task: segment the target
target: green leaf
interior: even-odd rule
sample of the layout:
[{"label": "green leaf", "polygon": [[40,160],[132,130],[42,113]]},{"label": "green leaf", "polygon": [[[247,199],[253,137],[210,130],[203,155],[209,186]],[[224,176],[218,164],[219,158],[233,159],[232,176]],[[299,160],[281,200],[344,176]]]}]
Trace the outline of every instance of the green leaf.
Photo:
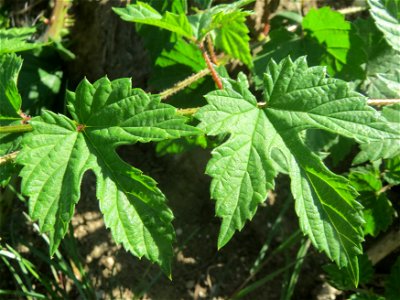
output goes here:
[{"label": "green leaf", "polygon": [[246,24],[246,18],[249,14],[248,12],[240,11],[234,11],[234,12],[227,14],[223,12],[217,14],[213,19],[211,26],[215,32],[215,46],[233,57],[238,59],[250,67],[252,66],[252,57],[249,43],[250,39],[249,34],[249,30]]},{"label": "green leaf", "polygon": [[17,86],[18,75],[22,65],[22,59],[14,54],[9,54],[7,55],[0,56],[0,121],[9,120],[16,120],[21,119],[19,114],[21,106],[21,97],[18,91]]},{"label": "green leaf", "polygon": [[383,33],[385,37],[388,42],[395,50],[400,51],[400,2],[396,0],[368,0],[370,7],[370,12],[375,21],[377,26]]},{"label": "green leaf", "polygon": [[[0,157],[9,154],[18,150],[20,145],[21,139],[22,138],[21,134],[15,133],[8,133],[4,134],[0,134]],[[8,163],[0,165],[0,186],[5,187],[8,183],[12,175],[16,173],[17,168],[14,162],[8,162]],[[8,122],[7,125],[16,125],[20,124],[20,121],[16,121],[12,122]]]},{"label": "green leaf", "polygon": [[351,72],[353,77],[360,77],[363,73],[361,66],[365,59],[365,54],[363,53],[361,45],[362,41],[356,34],[350,22],[346,21],[343,15],[334,11],[328,7],[324,7],[320,9],[311,9],[308,14],[304,17],[302,26],[308,36],[317,40],[320,45],[327,51],[320,57],[320,64],[328,66],[329,74],[341,74],[349,76],[347,73]]},{"label": "green leaf", "polygon": [[371,165],[368,165],[363,167],[353,168],[349,175],[349,179],[352,184],[360,194],[357,199],[363,206],[363,215],[365,222],[363,226],[364,235],[370,235],[375,237],[382,231],[386,231],[393,221],[393,219],[395,212],[390,201],[387,197],[386,194],[381,192],[382,186],[379,169]]},{"label": "green leaf", "polygon": [[202,135],[191,137],[184,137],[179,139],[167,140],[159,142],[156,147],[156,152],[158,156],[163,156],[169,154],[177,154],[185,152],[190,150],[196,147],[200,147],[204,149],[207,148],[207,140],[206,136]]},{"label": "green leaf", "polygon": [[245,222],[253,217],[259,204],[266,199],[267,191],[274,187],[274,178],[277,174],[275,163],[272,158],[278,153],[286,159],[286,163],[292,181],[291,188],[296,201],[296,209],[302,230],[308,235],[315,246],[325,253],[341,267],[349,266],[354,284],[358,282],[357,255],[361,254],[362,226],[361,207],[355,199],[356,193],[347,180],[330,172],[323,164],[320,159],[307,148],[299,136],[300,131],[313,128],[323,129],[359,140],[374,140],[398,136],[398,132],[394,132],[380,118],[377,112],[366,105],[366,98],[349,90],[346,83],[335,79],[325,78],[326,74],[323,67],[308,68],[304,57],[293,62],[288,57],[278,65],[272,60],[265,76],[264,104],[258,104],[256,99],[249,90],[247,81],[244,75],[240,74],[237,81],[225,80],[223,90],[211,92],[206,97],[208,104],[195,115],[201,122],[198,126],[210,135],[229,133],[230,137],[226,142],[213,150],[212,157],[207,166],[206,172],[213,177],[211,188],[211,197],[216,200],[216,215],[223,218],[218,243],[219,249],[227,243],[236,230],[241,230]]},{"label": "green leaf", "polygon": [[[369,160],[370,161],[374,161],[380,159],[380,158],[385,159],[391,158],[400,155],[400,138],[393,137],[393,138],[386,139],[381,141],[373,141],[366,143],[360,145],[361,150],[353,160],[353,164],[359,164]],[[396,105],[386,106],[382,109],[382,115],[387,121],[390,125],[394,131],[400,132],[400,121],[399,117],[400,111],[400,104],[394,104]]]},{"label": "green leaf", "polygon": [[390,184],[395,185],[399,185],[400,183],[400,155],[395,157],[394,157],[385,161],[385,166],[384,179]]},{"label": "green leaf", "polygon": [[400,258],[399,256],[391,269],[391,272],[385,284],[385,294],[386,300],[397,300],[400,293]]},{"label": "green leaf", "polygon": [[[346,269],[340,269],[335,265],[333,264],[323,265],[323,269],[328,275],[328,280],[330,284],[337,288],[341,290],[347,290],[353,288],[352,278],[350,278]],[[374,274],[374,270],[371,262],[366,254],[359,256],[360,283],[361,284],[365,284],[369,283],[372,279]]]},{"label": "green leaf", "polygon": [[0,29],[0,55],[2,54],[11,53],[29,50],[41,47],[44,44],[38,43],[31,43],[26,41],[31,38],[32,34],[36,32],[36,28],[22,28]]},{"label": "green leaf", "polygon": [[188,19],[184,13],[178,14],[167,12],[163,16],[156,10],[149,5],[143,2],[138,1],[136,4],[127,5],[125,8],[113,8],[113,11],[119,15],[122,19],[126,21],[155,26],[176,33],[189,39],[193,39],[194,37],[193,31]]},{"label": "green leaf", "polygon": [[396,69],[394,74],[379,74],[381,73],[376,74],[377,76],[377,83],[380,87],[381,95],[385,97],[386,98],[399,98],[400,96],[400,71]]},{"label": "green leaf", "polygon": [[169,105],[160,103],[159,97],[150,96],[139,89],[132,89],[130,79],[121,79],[110,82],[107,78],[102,78],[92,85],[87,80],[83,80],[74,92],[67,92],[68,108],[74,120],[46,111],[42,115],[31,120],[34,130],[24,136],[18,162],[24,166],[21,172],[22,182],[22,192],[30,197],[29,208],[33,220],[38,220],[41,230],[48,233],[50,238],[50,252],[54,253],[66,232],[76,204],[80,197],[80,183],[85,172],[90,169],[97,175],[97,196],[100,202],[100,208],[104,215],[106,227],[110,228],[115,241],[122,244],[129,251],[139,257],[143,256],[160,265],[163,271],[169,275],[171,271],[172,245],[174,231],[171,223],[173,216],[165,202],[165,197],[157,187],[154,180],[144,175],[137,169],[123,162],[115,152],[115,148],[121,145],[142,142],[159,141],[198,133],[198,131],[185,124],[185,119],[175,114],[175,109]]},{"label": "green leaf", "polygon": [[59,62],[59,55],[50,48],[46,48],[46,51],[35,51],[35,53],[28,53],[23,55],[24,63],[19,76],[18,85],[18,89],[23,100],[22,109],[25,113],[32,115],[39,115],[42,108],[47,107],[51,107],[58,98],[62,85],[62,71]]},{"label": "green leaf", "polygon": [[255,82],[258,87],[262,87],[263,81],[263,77],[269,62],[272,59],[279,61],[290,55],[291,59],[296,59],[306,54],[303,44],[303,41],[301,37],[295,33],[290,32],[283,28],[278,28],[280,29],[272,30],[269,34],[270,40],[264,45],[262,50],[254,59],[254,64]]},{"label": "green leaf", "polygon": [[364,293],[364,291],[360,293],[355,293],[350,296],[349,299],[350,300],[386,300],[385,297],[380,296],[368,291],[368,293]]},{"label": "green leaf", "polygon": [[389,89],[381,78],[382,77],[392,80],[396,80],[396,72],[400,67],[400,53],[393,50],[386,41],[381,31],[376,26],[372,18],[364,19],[358,18],[353,24],[358,36],[362,41],[362,45],[361,47],[365,53],[366,57],[364,68],[365,70],[365,75],[360,86],[361,91],[371,98],[392,98],[397,91]]}]

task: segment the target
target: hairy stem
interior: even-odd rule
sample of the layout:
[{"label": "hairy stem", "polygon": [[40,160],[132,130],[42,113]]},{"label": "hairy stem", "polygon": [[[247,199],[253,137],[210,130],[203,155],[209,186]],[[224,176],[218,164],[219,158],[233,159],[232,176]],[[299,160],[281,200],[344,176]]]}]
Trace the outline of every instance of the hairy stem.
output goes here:
[{"label": "hairy stem", "polygon": [[191,116],[195,114],[200,108],[198,107],[194,108],[189,108],[181,109],[177,109],[177,114],[184,116]]},{"label": "hairy stem", "polygon": [[17,156],[19,152],[20,151],[17,151],[10,153],[1,157],[0,158],[0,165],[7,163],[11,161],[15,160],[15,159]]},{"label": "hairy stem", "polygon": [[372,106],[381,106],[390,105],[398,103],[400,103],[400,99],[369,99],[367,103]]},{"label": "hairy stem", "polygon": [[51,16],[49,22],[49,26],[43,38],[46,42],[50,39],[57,40],[55,41],[60,41],[61,39],[62,29],[64,28],[65,24],[65,20],[67,19],[68,15],[68,11],[69,9],[72,5],[72,0],[56,0],[54,8]]},{"label": "hairy stem", "polygon": [[32,126],[29,124],[23,124],[21,125],[4,126],[0,126],[0,133],[17,133],[28,132],[33,130]]},{"label": "hairy stem", "polygon": [[207,35],[207,47],[210,54],[211,61],[216,65],[218,65],[218,61],[215,53],[213,43],[211,38],[210,35]]},{"label": "hairy stem", "polygon": [[214,68],[209,56],[205,50],[203,42],[202,41],[199,45],[199,47],[202,53],[204,59],[207,65],[207,66],[211,73],[213,79],[219,89],[223,89],[223,87],[222,82]]},{"label": "hairy stem", "polygon": [[168,89],[165,90],[159,94],[162,100],[164,100],[174,94],[182,90],[198,80],[203,77],[210,73],[210,69],[206,68],[191,76],[177,83],[172,87]]}]

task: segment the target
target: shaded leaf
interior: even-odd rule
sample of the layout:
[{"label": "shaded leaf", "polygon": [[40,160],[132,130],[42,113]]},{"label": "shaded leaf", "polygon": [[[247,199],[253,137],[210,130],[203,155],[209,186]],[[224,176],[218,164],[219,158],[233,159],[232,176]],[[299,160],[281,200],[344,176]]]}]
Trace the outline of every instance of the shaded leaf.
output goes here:
[{"label": "shaded leaf", "polygon": [[388,42],[395,50],[400,51],[400,2],[396,0],[368,0],[370,7],[370,12],[375,21],[377,26],[383,33],[385,37]]},{"label": "shaded leaf", "polygon": [[[323,269],[328,275],[328,280],[330,284],[337,288],[341,290],[347,290],[353,288],[353,284],[352,279],[348,274],[347,270],[343,269],[340,269],[334,264],[323,265]],[[366,254],[359,256],[360,283],[361,284],[365,284],[369,283],[372,279],[374,274],[374,270],[371,262]]]},{"label": "shaded leaf", "polygon": [[21,97],[18,91],[17,86],[18,75],[22,65],[22,59],[14,54],[10,54],[6,55],[0,56],[0,121],[11,120],[16,120],[21,119],[20,114],[19,116],[21,105]]},{"label": "shaded leaf", "polygon": [[184,137],[179,139],[167,140],[157,143],[156,150],[157,155],[162,156],[169,154],[177,154],[185,152],[190,150],[196,147],[200,147],[204,149],[207,148],[207,138],[203,135],[199,135],[194,137]]},{"label": "shaded leaf", "polygon": [[352,184],[360,194],[357,199],[363,206],[363,214],[365,222],[363,226],[364,235],[368,234],[375,237],[382,231],[386,231],[393,221],[393,219],[395,212],[390,201],[385,194],[381,192],[382,184],[379,170],[371,165],[360,167],[352,169],[349,175],[349,179]]},{"label": "shaded leaf", "polygon": [[[360,146],[361,150],[353,160],[353,164],[357,164],[362,163],[366,161],[374,161],[380,159],[380,158],[385,159],[391,158],[400,155],[400,139],[393,137],[380,141],[365,143]],[[382,115],[387,121],[390,125],[395,131],[400,132],[400,104],[394,104],[396,105],[386,106],[382,109]]]},{"label": "shaded leaf", "polygon": [[385,294],[386,300],[397,300],[400,293],[400,258],[399,256],[391,269],[391,272],[386,282],[385,287]]},{"label": "shaded leaf", "polygon": [[394,157],[385,161],[385,166],[384,179],[390,184],[395,185],[399,185],[400,183],[400,155],[395,157]]},{"label": "shaded leaf", "polygon": [[[362,41],[356,34],[350,22],[346,21],[343,15],[334,11],[327,6],[317,10],[311,9],[308,14],[304,17],[302,24],[304,30],[311,38],[315,38],[321,46],[325,49],[325,53],[319,58],[320,64],[328,66],[328,72],[333,75],[336,74],[341,74],[342,77],[358,78],[362,76],[363,72],[361,66],[365,59],[365,54],[363,53],[361,45]],[[312,44],[309,48],[314,47]]]}]

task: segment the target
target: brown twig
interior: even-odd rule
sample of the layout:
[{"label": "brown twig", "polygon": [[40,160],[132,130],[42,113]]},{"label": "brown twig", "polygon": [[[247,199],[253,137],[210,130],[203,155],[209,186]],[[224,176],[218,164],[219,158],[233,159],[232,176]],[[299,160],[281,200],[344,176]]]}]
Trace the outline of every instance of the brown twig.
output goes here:
[{"label": "brown twig", "polygon": [[15,160],[19,152],[20,151],[16,151],[5,155],[1,157],[0,158],[0,165],[7,163],[11,161]]},{"label": "brown twig", "polygon": [[395,250],[400,247],[400,230],[398,229],[394,229],[387,233],[372,246],[366,251],[367,254],[373,265],[375,265],[389,254],[393,252]]}]

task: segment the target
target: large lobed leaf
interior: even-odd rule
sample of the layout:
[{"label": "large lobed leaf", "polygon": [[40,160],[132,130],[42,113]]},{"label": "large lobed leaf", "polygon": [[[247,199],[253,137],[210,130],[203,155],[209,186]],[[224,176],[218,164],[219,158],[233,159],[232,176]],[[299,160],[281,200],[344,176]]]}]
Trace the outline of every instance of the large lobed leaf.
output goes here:
[{"label": "large lobed leaf", "polygon": [[100,208],[104,215],[106,227],[110,228],[115,240],[138,257],[145,257],[159,264],[165,273],[171,273],[172,242],[175,234],[171,223],[173,216],[166,204],[166,198],[157,187],[154,180],[144,175],[137,169],[123,162],[115,152],[115,148],[120,145],[141,142],[157,141],[198,133],[195,129],[185,124],[185,119],[175,114],[175,110],[172,106],[160,103],[159,98],[150,96],[139,89],[132,89],[130,79],[121,79],[110,82],[107,78],[102,78],[92,85],[86,79],[81,82],[74,93],[67,92],[68,108],[74,120],[46,111],[31,121],[34,131],[24,136],[21,152],[16,160],[24,166],[21,172],[23,193],[30,197],[29,209],[33,220],[39,220],[41,231],[49,233],[51,253],[55,252],[66,231],[73,214],[75,205],[80,197],[80,183],[85,172],[91,168],[97,176],[97,196],[100,202]]},{"label": "large lobed leaf", "polygon": [[385,37],[388,42],[395,50],[400,51],[400,2],[397,0],[368,0],[370,7],[370,13],[374,19],[377,26],[383,33]]},{"label": "large lobed leaf", "polygon": [[247,80],[242,73],[237,81],[225,80],[223,90],[211,92],[206,96],[208,104],[195,115],[201,122],[198,126],[211,135],[230,133],[230,138],[212,152],[212,158],[207,166],[207,173],[212,176],[211,195],[216,201],[216,214],[223,219],[218,244],[219,248],[227,243],[236,230],[241,230],[246,221],[253,217],[257,209],[257,205],[265,200],[268,190],[274,187],[274,178],[277,173],[274,159],[279,153],[291,178],[291,188],[296,201],[296,209],[303,232],[307,234],[317,249],[323,251],[341,267],[347,267],[354,284],[358,283],[358,270],[357,257],[362,251],[361,242],[363,238],[361,206],[355,199],[357,194],[346,179],[331,172],[324,166],[320,158],[311,152],[300,138],[299,133],[304,130],[314,128],[328,130],[359,141],[378,140],[399,136],[398,132],[394,131],[383,121],[375,110],[367,106],[365,97],[349,90],[346,83],[335,79],[327,78],[324,67],[308,68],[304,57],[293,62],[288,58],[277,64],[273,61],[269,64],[264,82],[264,103],[260,104],[249,90]]}]

